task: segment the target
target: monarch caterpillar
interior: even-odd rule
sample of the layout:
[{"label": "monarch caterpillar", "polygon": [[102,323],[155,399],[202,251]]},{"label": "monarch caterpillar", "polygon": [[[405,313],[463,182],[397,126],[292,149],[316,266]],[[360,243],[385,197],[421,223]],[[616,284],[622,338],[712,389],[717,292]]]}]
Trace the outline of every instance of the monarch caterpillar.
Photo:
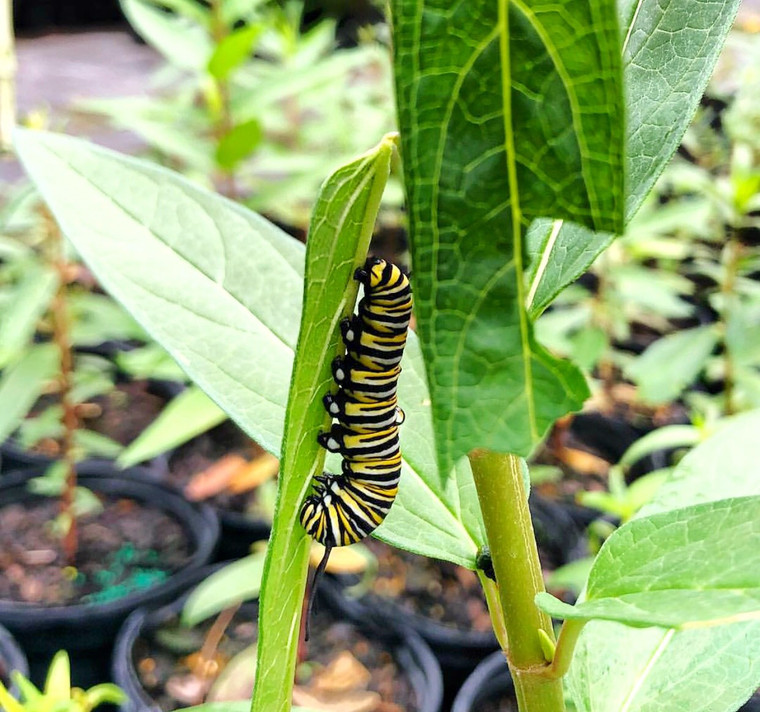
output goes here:
[{"label": "monarch caterpillar", "polygon": [[338,421],[329,430],[318,435],[318,444],[343,456],[341,474],[325,473],[316,477],[313,492],[305,500],[300,513],[300,521],[306,532],[325,547],[325,554],[316,571],[306,615],[308,641],[308,622],[317,580],[324,570],[332,547],[355,543],[366,537],[383,522],[397,494],[401,468],[398,428],[404,421],[404,412],[398,407],[396,392],[412,309],[412,295],[409,280],[397,266],[378,258],[371,258],[353,275],[364,287],[364,295],[355,315],[341,321],[341,332],[347,355],[337,357],[332,364],[332,374],[339,391],[324,396],[323,404],[328,413]]}]

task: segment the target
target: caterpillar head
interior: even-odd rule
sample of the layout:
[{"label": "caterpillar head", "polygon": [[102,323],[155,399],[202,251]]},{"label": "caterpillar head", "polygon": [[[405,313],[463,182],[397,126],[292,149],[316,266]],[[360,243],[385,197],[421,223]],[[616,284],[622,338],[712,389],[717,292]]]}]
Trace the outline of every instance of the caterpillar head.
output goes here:
[{"label": "caterpillar head", "polygon": [[385,268],[388,263],[383,259],[375,257],[368,257],[363,267],[356,270],[354,278],[365,286],[371,288],[377,286],[383,279],[383,273]]}]

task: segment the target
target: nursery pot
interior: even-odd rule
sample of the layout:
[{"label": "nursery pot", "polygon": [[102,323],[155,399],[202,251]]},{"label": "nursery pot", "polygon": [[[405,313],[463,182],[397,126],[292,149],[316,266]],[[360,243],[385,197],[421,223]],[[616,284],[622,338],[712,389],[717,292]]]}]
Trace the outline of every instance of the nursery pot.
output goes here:
[{"label": "nursery pot", "polygon": [[[514,688],[510,673],[503,653],[499,651],[488,656],[476,667],[463,684],[452,705],[451,712],[474,712],[481,703],[492,701],[495,702],[503,698],[514,698]],[[517,710],[516,701],[513,709]]]},{"label": "nursery pot", "polygon": [[[0,681],[7,683],[11,682],[11,672],[18,672],[27,677],[29,673],[27,660],[23,652],[16,641],[5,627],[0,626]],[[11,693],[15,695],[15,685],[11,684]]]},{"label": "nursery pot", "polygon": [[[190,558],[181,569],[160,583],[105,603],[90,603],[48,607],[0,599],[0,620],[19,640],[30,657],[49,658],[59,649],[68,649],[74,659],[94,655],[96,660],[108,659],[103,651],[109,649],[120,626],[131,611],[142,605],[164,603],[186,589],[198,569],[208,563],[213,555],[219,535],[218,521],[210,507],[190,503],[177,493],[154,482],[138,469],[110,472],[102,465],[81,464],[78,468],[78,483],[94,492],[143,502],[170,515],[180,523],[190,542]],[[0,502],[6,504],[35,501],[42,498],[28,490],[28,480],[42,472],[27,471],[4,475],[0,480]]]},{"label": "nursery pot", "polygon": [[246,514],[227,510],[218,507],[214,507],[221,525],[221,533],[217,555],[217,561],[240,558],[249,554],[253,543],[267,540],[271,530],[271,524],[262,518],[256,518]]},{"label": "nursery pot", "polygon": [[[379,626],[371,622],[355,623],[356,627],[370,639],[383,641],[392,650],[398,668],[404,672],[415,694],[419,712],[439,712],[443,693],[441,671],[434,655],[418,635],[389,619]],[[127,695],[128,699],[121,707],[122,712],[160,712],[158,705],[144,690],[134,663],[134,650],[136,642],[143,634],[158,627],[178,614],[186,602],[189,592],[159,609],[144,607],[133,612],[122,626],[115,644],[112,665],[112,679]],[[330,610],[339,621],[343,609],[341,589],[331,582],[323,581],[320,585],[315,614],[319,615],[320,606]],[[218,565],[193,573],[192,585],[196,584],[218,569]]]}]

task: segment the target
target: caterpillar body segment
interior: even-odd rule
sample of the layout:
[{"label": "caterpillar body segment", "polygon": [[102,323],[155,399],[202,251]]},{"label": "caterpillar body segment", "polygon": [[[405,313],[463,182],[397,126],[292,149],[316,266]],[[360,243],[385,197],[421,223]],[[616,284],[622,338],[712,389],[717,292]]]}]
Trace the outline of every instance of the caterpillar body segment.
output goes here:
[{"label": "caterpillar body segment", "polygon": [[329,431],[323,432],[318,435],[318,441],[321,446],[331,452],[341,453],[345,460],[354,461],[371,461],[377,459],[383,459],[395,455],[399,450],[398,429],[395,425],[384,430],[374,431],[363,433],[356,433],[340,424],[334,424]]},{"label": "caterpillar body segment", "polygon": [[374,402],[366,402],[358,401],[347,396],[344,390],[337,393],[324,395],[323,403],[327,412],[346,428],[358,433],[372,432],[376,430],[401,425],[405,418],[404,412],[398,407],[396,397]]},{"label": "caterpillar body segment", "polygon": [[349,357],[357,363],[369,370],[378,371],[386,371],[395,367],[400,363],[406,342],[406,329],[397,333],[390,331],[384,333],[376,332],[372,325],[363,324],[361,320],[355,316],[353,320],[344,320],[341,325],[344,339]]},{"label": "caterpillar body segment", "polygon": [[400,365],[386,371],[376,371],[367,369],[350,357],[339,357],[334,358],[332,365],[332,372],[337,385],[343,389],[347,395],[355,400],[368,403],[378,400],[386,400],[396,395],[398,378],[401,372]]}]

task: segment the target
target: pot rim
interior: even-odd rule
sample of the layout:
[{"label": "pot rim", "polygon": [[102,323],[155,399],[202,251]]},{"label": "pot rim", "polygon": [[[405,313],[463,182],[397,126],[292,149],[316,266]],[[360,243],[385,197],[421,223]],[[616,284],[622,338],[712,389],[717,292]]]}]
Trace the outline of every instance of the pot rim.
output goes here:
[{"label": "pot rim", "polygon": [[492,694],[502,691],[507,692],[513,687],[511,675],[503,651],[499,650],[485,658],[479,663],[467,678],[458,692],[451,707],[451,712],[471,712],[475,704],[487,698]]}]

